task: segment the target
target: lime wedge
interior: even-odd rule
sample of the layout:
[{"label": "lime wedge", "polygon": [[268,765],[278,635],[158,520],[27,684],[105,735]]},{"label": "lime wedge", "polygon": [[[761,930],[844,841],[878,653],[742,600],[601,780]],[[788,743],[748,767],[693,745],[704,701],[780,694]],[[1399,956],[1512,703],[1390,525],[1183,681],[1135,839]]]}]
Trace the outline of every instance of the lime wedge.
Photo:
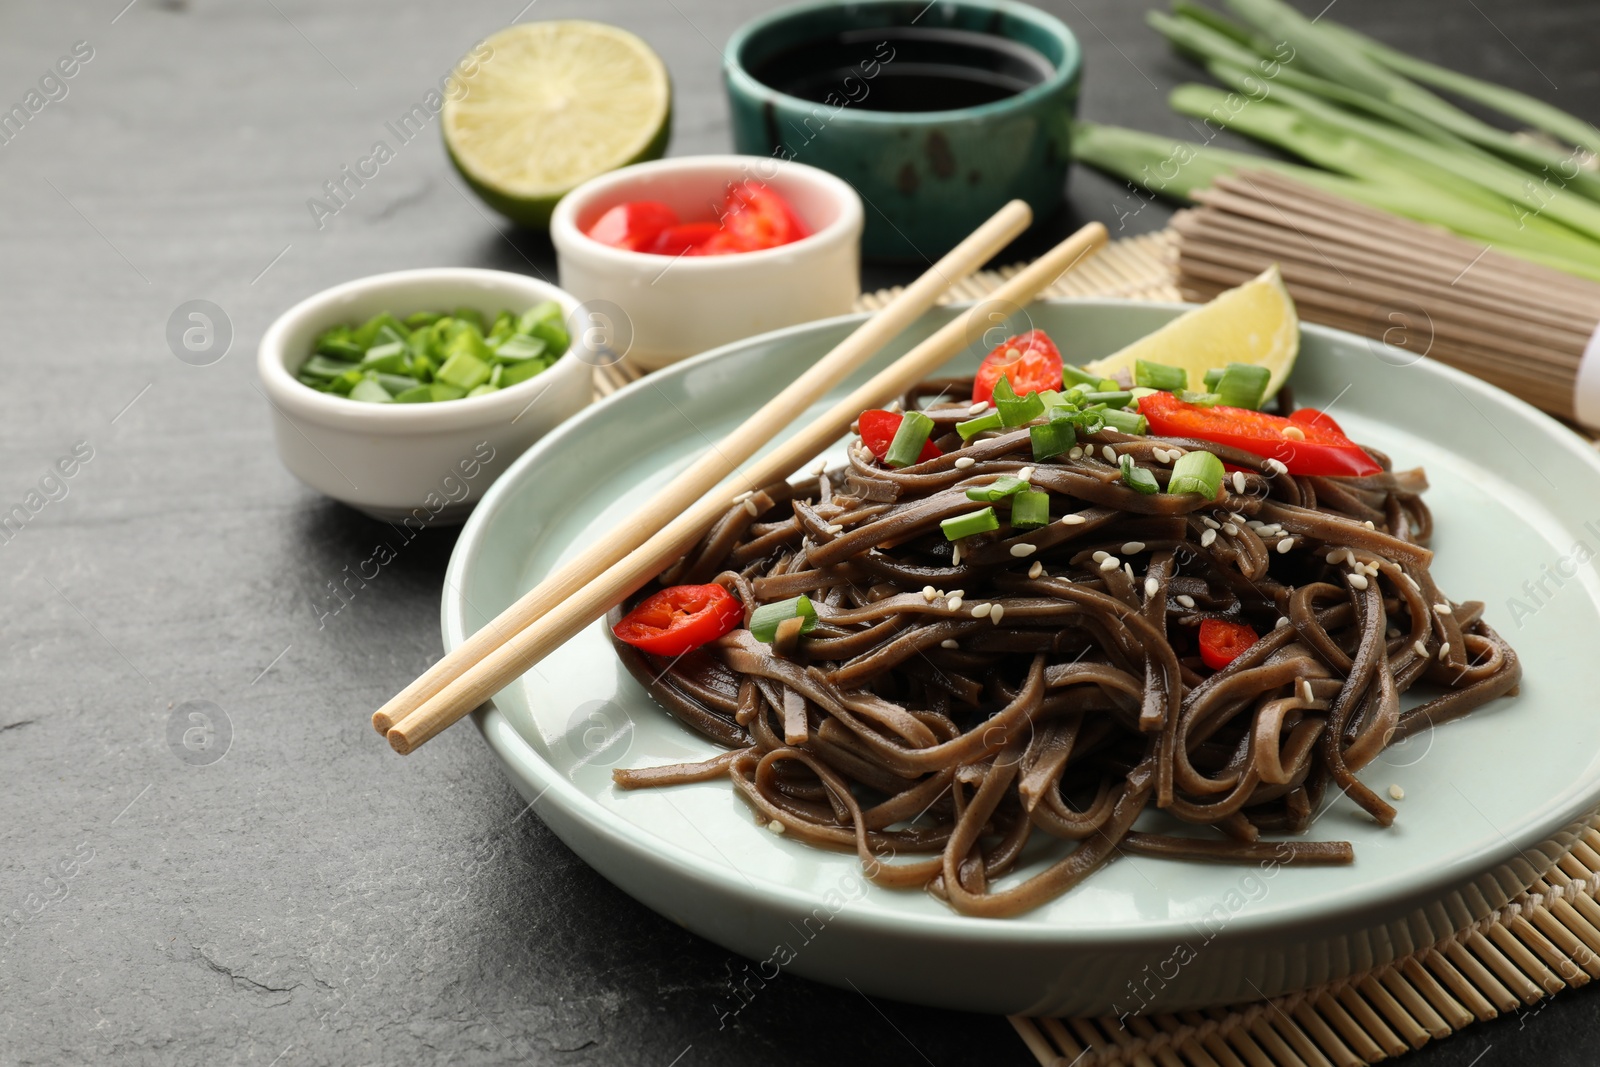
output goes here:
[{"label": "lime wedge", "polygon": [[473,72],[460,78],[463,91],[443,105],[441,127],[450,157],[466,180],[490,206],[517,222],[536,227],[547,226],[554,203],[582,181],[631,163],[661,157],[670,131],[671,89],[665,64],[643,40],[623,30],[595,22],[571,20],[516,24],[486,39],[489,57],[457,68]]},{"label": "lime wedge", "polygon": [[1125,369],[1131,377],[1137,359],[1186,369],[1191,389],[1199,391],[1205,373],[1233,362],[1255,364],[1269,368],[1270,376],[1265,396],[1273,396],[1289,376],[1298,352],[1299,326],[1295,306],[1275,263],[1255,279],[1217,295],[1205,305],[1189,310],[1161,328],[1117,352],[1084,367],[1088,372],[1110,378]]}]

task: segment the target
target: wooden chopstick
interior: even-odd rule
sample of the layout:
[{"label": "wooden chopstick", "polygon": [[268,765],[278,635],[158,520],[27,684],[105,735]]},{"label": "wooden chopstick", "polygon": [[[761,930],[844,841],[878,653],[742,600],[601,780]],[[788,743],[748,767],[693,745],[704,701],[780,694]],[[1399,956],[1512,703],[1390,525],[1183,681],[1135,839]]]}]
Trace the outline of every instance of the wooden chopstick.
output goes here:
[{"label": "wooden chopstick", "polygon": [[511,636],[533,622],[641,544],[671,516],[686,511],[765,444],[773,426],[786,425],[796,413],[807,409],[927,310],[953,284],[968,277],[1029,226],[1033,214],[1026,203],[1016,199],[1005,206],[827,354],[652,498],[641,510],[637,519],[621,526],[611,539],[595,544],[539,584],[435,664],[372,715],[373,726],[382,735]]},{"label": "wooden chopstick", "polygon": [[[408,754],[499,691],[688,551],[714,520],[725,514],[738,490],[756,490],[786,478],[842,437],[862,410],[881,406],[929,375],[978,336],[994,307],[1022,306],[1078,262],[1105,245],[1107,237],[1104,227],[1097,223],[1086,226],[1006,282],[985,300],[951,321],[833,407],[740,472],[734,484],[710,492],[682,514],[648,511],[631,521],[660,531],[548,611],[489,651],[389,731],[387,737],[397,753]],[[801,408],[795,407],[780,421],[765,424],[757,431],[764,438]]]}]

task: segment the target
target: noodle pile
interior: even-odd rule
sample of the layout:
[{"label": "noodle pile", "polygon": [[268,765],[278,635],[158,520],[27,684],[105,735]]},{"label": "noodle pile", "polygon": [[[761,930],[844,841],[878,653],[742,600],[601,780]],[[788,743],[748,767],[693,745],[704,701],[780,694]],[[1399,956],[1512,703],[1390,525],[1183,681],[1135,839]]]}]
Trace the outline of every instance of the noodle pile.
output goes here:
[{"label": "noodle pile", "polygon": [[[1366,478],[1289,476],[1271,461],[1209,442],[1101,431],[1053,462],[1033,463],[1027,428],[984,434],[964,444],[952,428],[970,412],[937,402],[928,410],[943,457],[898,470],[881,466],[857,439],[846,466],[738,499],[698,546],[658,579],[660,585],[718,582],[752,609],[804,593],[817,610],[817,628],[800,638],[789,628],[766,645],[744,628],[674,661],[617,645],[632,672],[676,717],[731,751],[701,764],[615,771],[617,784],[631,789],[726,777],[767,826],[816,846],[856,851],[867,876],[882,886],[925,887],[964,915],[1011,916],[1053,900],[1119,853],[1239,862],[1350,863],[1349,843],[1262,839],[1262,833],[1305,831],[1331,787],[1388,826],[1396,811],[1355,776],[1388,746],[1515,690],[1521,672],[1515,652],[1482,618],[1482,603],[1449,601],[1433,583],[1424,473],[1392,470],[1389,458],[1369,450],[1384,471]],[[1051,495],[1051,524],[945,541],[939,521],[975,509],[965,490],[1018,476]],[[1192,494],[1139,494],[1122,483],[1117,459],[1128,454],[1164,487],[1178,454],[1203,447],[1234,468],[1217,502]],[[1263,637],[1220,672],[1208,669],[1198,654],[1196,628],[1208,617],[1248,623]],[[1015,884],[996,888],[1037,834],[1059,839],[1048,867]],[[908,409],[935,397],[969,395],[971,381],[929,381],[900,401]],[[1153,810],[1200,829],[1179,834],[1134,831],[1135,819]],[[1399,697],[1420,682],[1434,695],[1404,712]]]}]

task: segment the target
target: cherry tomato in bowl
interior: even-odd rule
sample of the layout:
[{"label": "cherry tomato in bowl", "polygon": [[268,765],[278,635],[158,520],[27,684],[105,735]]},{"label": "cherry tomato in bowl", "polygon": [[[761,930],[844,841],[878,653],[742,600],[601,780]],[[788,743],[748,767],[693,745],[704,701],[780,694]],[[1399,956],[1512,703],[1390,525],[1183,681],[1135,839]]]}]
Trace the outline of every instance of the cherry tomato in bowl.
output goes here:
[{"label": "cherry tomato in bowl", "polygon": [[974,403],[991,401],[995,385],[1001,377],[1005,377],[1020,398],[1031,391],[1060,390],[1063,384],[1063,360],[1055,345],[1042,330],[1032,330],[1001,342],[984,358],[975,377],[972,398]]}]

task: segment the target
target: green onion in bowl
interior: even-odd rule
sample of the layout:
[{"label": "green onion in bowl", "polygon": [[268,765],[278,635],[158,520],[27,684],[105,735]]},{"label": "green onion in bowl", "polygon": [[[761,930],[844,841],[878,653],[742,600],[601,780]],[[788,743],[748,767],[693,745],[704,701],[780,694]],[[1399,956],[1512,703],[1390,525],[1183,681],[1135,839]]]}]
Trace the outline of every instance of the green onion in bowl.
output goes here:
[{"label": "green onion in bowl", "polygon": [[386,311],[357,326],[338,325],[321,333],[295,376],[307,387],[366,403],[431,403],[486,395],[531,379],[554,365],[570,344],[559,303],[545,300],[520,315],[504,309],[489,322],[474,308],[459,308],[450,312],[417,312],[401,320]]}]

